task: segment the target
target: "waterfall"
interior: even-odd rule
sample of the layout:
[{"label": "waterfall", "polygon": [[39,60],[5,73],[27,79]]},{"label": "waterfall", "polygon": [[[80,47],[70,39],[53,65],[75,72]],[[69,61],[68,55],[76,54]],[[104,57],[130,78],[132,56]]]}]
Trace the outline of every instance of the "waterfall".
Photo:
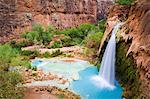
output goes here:
[{"label": "waterfall", "polygon": [[100,69],[99,74],[99,76],[109,84],[114,86],[115,80],[115,61],[116,47],[116,38],[115,40],[116,34],[118,30],[121,26],[123,23],[118,23],[114,28],[112,32],[112,34],[107,46],[105,52],[104,51],[104,56],[103,56]]}]

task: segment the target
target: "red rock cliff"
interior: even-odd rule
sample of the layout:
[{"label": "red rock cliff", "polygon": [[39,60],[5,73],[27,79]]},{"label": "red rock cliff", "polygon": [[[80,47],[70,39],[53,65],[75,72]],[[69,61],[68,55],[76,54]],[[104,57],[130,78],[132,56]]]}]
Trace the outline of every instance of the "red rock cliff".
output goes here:
[{"label": "red rock cliff", "polygon": [[124,39],[127,39],[132,38],[132,42],[127,54],[132,53],[134,59],[135,59],[137,66],[138,69],[139,67],[139,78],[141,85],[140,83],[139,89],[140,93],[139,96],[144,97],[142,98],[149,99],[150,97],[150,1],[148,0],[138,0],[135,6],[131,7],[129,14],[129,17],[127,21],[128,27],[128,32],[125,33],[127,34],[123,34]]},{"label": "red rock cliff", "polygon": [[[150,1],[148,0],[137,0],[134,5],[130,6],[125,6],[115,5],[110,9],[108,18],[107,23],[107,28],[105,32],[103,40],[101,44],[101,48],[103,47],[104,43],[104,41],[106,41],[110,34],[112,30],[114,25],[111,23],[115,23],[117,19],[122,20],[120,21],[125,21],[125,25],[122,28],[120,32],[121,35],[126,42],[127,46],[129,46],[129,48],[126,54],[126,56],[131,55],[133,58],[135,62],[136,66],[136,71],[138,74],[139,85],[135,86],[138,87],[139,87],[137,92],[135,92],[138,98],[139,99],[150,99]],[[127,89],[127,91],[131,91],[131,89]],[[131,96],[133,97],[132,93]],[[101,49],[100,50],[101,52]]]},{"label": "red rock cliff", "polygon": [[41,24],[46,25],[51,24],[61,29],[79,25],[82,23],[96,23],[97,19],[97,1],[95,0],[1,0],[0,3],[0,42],[7,40],[8,36],[11,38],[17,37],[16,36],[16,35],[24,30],[28,30],[34,24]]}]

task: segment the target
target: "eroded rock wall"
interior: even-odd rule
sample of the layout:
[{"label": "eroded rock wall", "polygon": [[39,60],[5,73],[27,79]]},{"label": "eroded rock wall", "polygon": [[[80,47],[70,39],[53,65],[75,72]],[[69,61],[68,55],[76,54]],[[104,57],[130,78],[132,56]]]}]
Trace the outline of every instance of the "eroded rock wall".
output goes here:
[{"label": "eroded rock wall", "polygon": [[0,3],[0,42],[4,42],[8,40],[8,38],[15,38],[19,35],[16,33],[19,33],[25,30],[30,30],[32,25],[34,24],[38,24],[47,25],[51,24],[55,26],[60,29],[67,28],[80,25],[80,24],[85,23],[96,23],[97,19],[97,1],[95,0],[1,0]]},{"label": "eroded rock wall", "polygon": [[108,15],[109,10],[111,6],[112,5],[113,5],[114,0],[97,0],[97,19],[106,19]]},{"label": "eroded rock wall", "polygon": [[136,62],[137,66],[138,69],[139,67],[139,78],[140,82],[139,91],[139,97],[142,98],[149,99],[150,97],[150,4],[149,0],[138,0],[136,4],[132,7],[131,8],[129,13],[129,17],[128,17],[126,29],[125,28],[121,29],[124,30],[122,29],[128,30],[123,34],[122,35],[127,42],[127,39],[131,39],[132,41],[131,45],[127,53],[127,55],[131,53]]},{"label": "eroded rock wall", "polygon": [[108,39],[112,30],[114,25],[113,24],[119,20],[121,21],[125,21],[125,23],[117,36],[121,38],[119,44],[118,42],[117,47],[122,50],[120,52],[117,48],[117,64],[120,64],[115,66],[120,69],[115,71],[117,71],[117,77],[120,77],[120,81],[121,79],[125,88],[124,96],[125,96],[129,99],[137,98],[138,99],[150,99],[150,1],[148,0],[137,0],[132,6],[128,6],[114,5],[110,9],[107,21],[107,26],[102,43],[101,42],[101,47],[100,52],[102,48],[103,49],[104,44]]}]

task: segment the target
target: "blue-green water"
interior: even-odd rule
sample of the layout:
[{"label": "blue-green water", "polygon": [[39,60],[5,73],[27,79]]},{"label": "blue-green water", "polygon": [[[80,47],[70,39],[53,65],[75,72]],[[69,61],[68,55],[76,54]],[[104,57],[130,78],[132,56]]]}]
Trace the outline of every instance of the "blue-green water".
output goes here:
[{"label": "blue-green water", "polygon": [[[44,71],[49,72],[47,71],[51,72],[55,71],[55,73],[58,73],[63,74],[64,78],[70,77],[71,76],[78,75],[77,79],[75,80],[71,80],[69,86],[67,86],[68,89],[78,94],[83,98],[81,99],[121,99],[121,95],[123,90],[122,89],[116,80],[115,84],[115,88],[112,89],[106,88],[102,86],[96,86],[99,85],[104,82],[96,82],[95,80],[91,79],[99,74],[98,73],[97,67],[92,65],[85,61],[80,61],[68,63],[69,62],[59,61],[53,61],[49,60],[49,62],[46,61],[47,63],[43,65],[40,65],[44,63],[44,62],[38,60],[34,60],[32,63],[32,66],[36,66]],[[46,83],[44,84],[51,82],[49,81],[43,83]],[[67,73],[67,77],[66,75]],[[69,73],[69,77],[68,75]],[[37,82],[36,84],[38,84]]]},{"label": "blue-green water", "polygon": [[96,67],[90,67],[84,70],[79,72],[80,78],[79,80],[75,81],[74,80],[71,84],[71,88],[76,92],[80,94],[83,99],[121,99],[122,89],[118,83],[116,81],[116,85],[114,89],[112,90],[111,90],[107,88],[103,88],[97,87],[91,79],[93,76],[98,75],[98,72]]}]

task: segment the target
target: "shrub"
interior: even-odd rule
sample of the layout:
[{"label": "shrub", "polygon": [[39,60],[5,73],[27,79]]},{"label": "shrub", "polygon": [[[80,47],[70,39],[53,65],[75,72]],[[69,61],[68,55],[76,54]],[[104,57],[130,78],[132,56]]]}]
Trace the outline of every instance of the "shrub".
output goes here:
[{"label": "shrub", "polygon": [[89,24],[83,24],[79,26],[78,27],[69,29],[66,29],[60,32],[65,35],[66,35],[67,39],[66,41],[65,39],[61,41],[64,43],[62,44],[66,46],[67,45],[74,45],[81,44],[85,37],[90,33],[95,33],[93,32],[98,31],[98,29],[95,25]]},{"label": "shrub", "polygon": [[19,73],[18,73],[14,71],[10,72],[1,72],[0,75],[0,98],[3,99],[21,99],[23,96],[23,88],[20,88],[16,86],[16,85],[22,81],[22,78]]},{"label": "shrub", "polygon": [[71,54],[63,54],[64,57],[73,57],[75,55]]},{"label": "shrub", "polygon": [[55,50],[57,51],[53,51],[50,56],[51,57],[56,57],[63,54],[64,53],[59,50]]},{"label": "shrub", "polygon": [[13,48],[17,48],[15,49],[21,50],[22,47],[26,47],[33,44],[31,43],[33,42],[25,41],[17,42],[16,40],[12,40],[10,43],[10,46]]},{"label": "shrub", "polygon": [[64,34],[71,37],[72,38],[79,38],[84,39],[85,36],[87,36],[87,34],[91,32],[92,31],[93,31],[97,30],[95,25],[89,24],[82,24],[76,28],[67,29],[61,32]]},{"label": "shrub", "polygon": [[10,63],[12,58],[16,57],[18,52],[16,51],[18,50],[13,49],[10,45],[6,44],[4,45],[0,45],[0,70],[8,70],[9,66]]},{"label": "shrub", "polygon": [[62,39],[60,38],[62,42],[60,43],[61,42],[57,42],[52,46],[47,47],[50,48],[59,48],[63,45],[64,46],[71,46],[79,44],[81,44],[87,35],[92,33],[96,33],[100,31],[100,32],[104,32],[105,28],[104,23],[105,25],[105,20],[102,20],[100,21],[98,26],[91,24],[81,24],[80,26],[72,28],[70,28],[62,30],[56,30],[56,28],[52,26],[51,25],[46,28],[42,27],[44,26],[38,25],[34,25],[32,31],[30,32],[28,32],[24,34],[22,34],[22,37],[28,40],[34,44],[46,45],[47,46],[52,39],[54,34],[57,35],[64,34],[65,36],[66,37]]},{"label": "shrub", "polygon": [[66,47],[71,46],[77,45],[82,43],[83,39],[79,38],[72,38],[69,36],[65,36],[65,38],[61,40],[62,44],[62,46]]},{"label": "shrub", "polygon": [[62,31],[62,34],[66,34],[64,35],[68,36],[72,38],[79,37],[81,36],[79,32],[76,28],[72,28],[70,29],[66,29]]},{"label": "shrub", "polygon": [[31,64],[29,59],[26,59],[22,56],[17,56],[19,57],[12,58],[10,65],[11,66],[23,66],[29,69],[31,68]]},{"label": "shrub", "polygon": [[98,49],[99,46],[102,38],[103,37],[103,33],[102,32],[98,32],[96,33],[92,33],[87,36],[84,41],[85,46],[89,48],[93,48]]},{"label": "shrub", "polygon": [[85,37],[86,36],[90,33],[94,33],[99,31],[97,27],[95,25],[91,24],[82,24],[78,27],[76,28],[80,31],[81,37],[83,40]]},{"label": "shrub", "polygon": [[33,43],[34,44],[38,43],[39,37],[38,32],[34,31],[30,31],[32,32],[28,32],[26,33],[21,35],[21,37],[27,39],[28,41]]},{"label": "shrub", "polygon": [[42,56],[46,58],[51,57],[51,54],[49,52],[45,52]]},{"label": "shrub", "polygon": [[103,19],[99,21],[98,24],[98,28],[100,32],[104,33],[105,31],[105,27],[106,29],[105,25],[106,21],[107,20]]},{"label": "shrub", "polygon": [[115,2],[119,4],[122,5],[130,5],[135,1],[133,0],[119,0]]},{"label": "shrub", "polygon": [[58,41],[54,42],[55,43],[51,46],[48,46],[49,49],[54,48],[61,48],[62,47],[62,43],[59,41]]},{"label": "shrub", "polygon": [[33,58],[40,56],[40,53],[37,51],[24,50],[22,52],[21,50],[21,55],[25,56],[29,56]]},{"label": "shrub", "polygon": [[45,29],[43,26],[39,25],[34,25],[31,32],[27,32],[27,33],[21,35],[21,37],[22,37],[30,41],[31,42],[33,42],[33,44],[41,44],[39,45],[43,44],[46,45],[51,41],[53,36],[50,32],[52,32],[53,28],[52,30],[52,27],[48,27],[48,29]]},{"label": "shrub", "polygon": [[[30,68],[30,63],[29,59],[19,55],[19,54],[18,50],[17,50],[13,48],[9,45],[5,44],[7,45],[0,45],[0,71],[8,71],[9,67],[12,66],[24,66],[28,68]],[[24,55],[29,54],[29,52],[24,52]],[[31,54],[33,55],[36,53],[34,52]]]},{"label": "shrub", "polygon": [[75,43],[71,38],[70,36],[65,36],[65,38],[60,41],[62,41],[62,45],[65,47],[71,46],[75,45]]},{"label": "shrub", "polygon": [[47,28],[47,30],[49,33],[56,32],[56,28],[52,25],[48,25]]},{"label": "shrub", "polygon": [[29,50],[23,50],[22,52],[21,50],[21,55],[27,56],[31,56],[34,52]]}]

